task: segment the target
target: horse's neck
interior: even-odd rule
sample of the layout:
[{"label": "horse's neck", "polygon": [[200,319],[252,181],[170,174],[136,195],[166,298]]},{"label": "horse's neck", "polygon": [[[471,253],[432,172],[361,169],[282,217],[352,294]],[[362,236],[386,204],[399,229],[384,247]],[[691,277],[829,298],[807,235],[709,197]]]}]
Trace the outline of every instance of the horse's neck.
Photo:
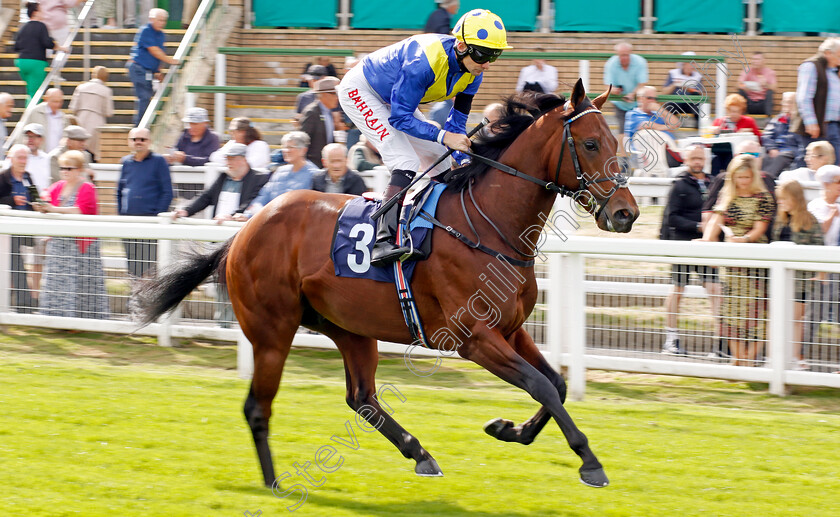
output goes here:
[{"label": "horse's neck", "polygon": [[[513,239],[531,231],[535,226],[541,229],[545,220],[549,217],[556,195],[532,182],[493,169],[474,185],[475,196],[484,211]],[[555,132],[544,131],[529,131],[516,141],[500,156],[500,161],[523,173],[540,178],[548,168],[547,143]]]}]

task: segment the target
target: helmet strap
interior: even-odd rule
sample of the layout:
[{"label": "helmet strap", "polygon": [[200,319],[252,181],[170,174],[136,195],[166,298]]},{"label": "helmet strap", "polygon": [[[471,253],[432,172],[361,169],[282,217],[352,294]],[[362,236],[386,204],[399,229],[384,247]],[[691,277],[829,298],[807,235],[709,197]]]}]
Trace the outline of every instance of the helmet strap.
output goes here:
[{"label": "helmet strap", "polygon": [[[462,50],[464,51],[459,50],[458,45],[458,41],[456,40],[454,47],[455,52],[457,61],[459,65],[460,71],[463,73],[469,73],[469,71],[464,64],[464,59],[468,54],[468,50]],[[465,47],[468,44],[464,43]]]}]

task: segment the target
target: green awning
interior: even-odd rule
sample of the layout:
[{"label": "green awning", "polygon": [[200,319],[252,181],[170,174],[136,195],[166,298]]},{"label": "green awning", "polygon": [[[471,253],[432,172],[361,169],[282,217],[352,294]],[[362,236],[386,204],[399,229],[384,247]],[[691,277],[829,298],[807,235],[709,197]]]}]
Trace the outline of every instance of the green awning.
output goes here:
[{"label": "green awning", "polygon": [[762,21],[761,28],[763,32],[838,32],[840,25],[840,4],[835,0],[797,0],[796,7],[792,8],[789,0],[764,0],[762,7]]},{"label": "green awning", "polygon": [[279,2],[275,0],[253,0],[254,27],[298,27],[331,28],[337,27],[338,0],[308,0],[304,2]]},{"label": "green awning", "polygon": [[655,5],[655,15],[657,19],[654,23],[654,30],[660,32],[740,33],[744,31],[744,23],[745,9],[742,0],[696,0],[689,2],[682,0],[656,0]]},{"label": "green awning", "polygon": [[624,0],[600,0],[595,4],[587,4],[579,2],[555,3],[555,11],[554,30],[572,32],[635,32],[641,29],[641,2],[636,2]]}]

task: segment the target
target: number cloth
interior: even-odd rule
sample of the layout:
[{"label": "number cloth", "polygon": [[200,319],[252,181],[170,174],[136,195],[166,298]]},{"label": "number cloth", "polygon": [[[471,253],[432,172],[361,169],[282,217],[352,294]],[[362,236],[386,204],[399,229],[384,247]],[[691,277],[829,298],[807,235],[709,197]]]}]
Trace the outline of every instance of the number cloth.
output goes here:
[{"label": "number cloth", "polygon": [[[336,276],[356,278],[365,278],[377,281],[395,283],[394,268],[371,267],[370,256],[375,236],[375,227],[369,215],[379,207],[379,202],[370,201],[363,198],[355,198],[348,202],[342,209],[336,224],[331,253],[331,257],[334,263]],[[411,239],[415,248],[420,248],[425,238],[429,235],[432,224],[421,218],[416,218],[410,222]],[[446,189],[446,184],[435,184],[433,193],[423,202],[422,210],[434,216],[440,195]],[[410,283],[416,261],[407,261],[402,265],[406,281]],[[410,213],[412,208],[407,202],[404,213]]]}]

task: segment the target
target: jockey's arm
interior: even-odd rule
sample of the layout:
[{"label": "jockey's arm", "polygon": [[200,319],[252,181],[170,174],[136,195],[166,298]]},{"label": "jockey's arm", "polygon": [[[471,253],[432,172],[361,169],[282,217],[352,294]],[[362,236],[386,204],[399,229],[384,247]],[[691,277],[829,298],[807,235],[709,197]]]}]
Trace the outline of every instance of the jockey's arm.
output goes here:
[{"label": "jockey's arm", "polygon": [[445,132],[426,121],[422,121],[413,115],[419,106],[427,87],[434,79],[434,73],[426,66],[419,63],[414,66],[404,66],[392,89],[390,98],[391,112],[388,122],[396,129],[417,138],[442,143]]}]

